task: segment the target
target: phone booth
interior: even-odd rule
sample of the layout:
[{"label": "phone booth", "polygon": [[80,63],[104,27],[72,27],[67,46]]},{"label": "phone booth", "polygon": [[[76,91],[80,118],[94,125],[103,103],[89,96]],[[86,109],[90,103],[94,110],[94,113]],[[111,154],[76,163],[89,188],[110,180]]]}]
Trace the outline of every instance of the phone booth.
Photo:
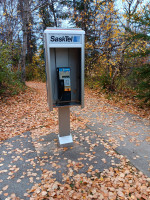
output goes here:
[{"label": "phone booth", "polygon": [[73,143],[72,135],[70,133],[70,106],[79,106],[84,107],[84,37],[85,33],[83,30],[75,28],[64,29],[58,28],[53,28],[49,27],[44,32],[45,56],[46,61],[47,89],[47,98],[50,112],[54,107],[58,107],[59,123],[59,144],[62,145],[69,144]]}]

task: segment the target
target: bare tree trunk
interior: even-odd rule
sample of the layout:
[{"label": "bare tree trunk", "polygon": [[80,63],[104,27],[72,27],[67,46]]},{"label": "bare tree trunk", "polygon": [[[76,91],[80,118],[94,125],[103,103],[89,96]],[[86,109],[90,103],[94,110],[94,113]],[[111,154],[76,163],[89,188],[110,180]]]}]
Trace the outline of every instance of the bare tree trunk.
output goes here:
[{"label": "bare tree trunk", "polygon": [[23,44],[22,49],[21,64],[21,78],[22,82],[25,82],[26,75],[25,71],[26,57],[27,43],[27,35],[26,31],[24,32],[23,33]]},{"label": "bare tree trunk", "polygon": [[23,39],[22,51],[21,56],[21,81],[25,83],[26,75],[25,71],[26,59],[27,43],[27,39],[28,23],[28,19],[29,5],[29,1],[27,0],[22,0],[24,1],[20,1],[22,9],[22,23]]},{"label": "bare tree trunk", "polygon": [[77,13],[76,8],[76,0],[73,0],[73,4],[74,12],[73,10],[74,14],[74,15],[76,26],[77,28],[77,15],[76,11]]},{"label": "bare tree trunk", "polygon": [[111,88],[113,88],[114,81],[120,67],[121,68],[123,65],[124,59],[124,55],[125,51],[129,45],[134,41],[132,39],[123,49],[121,53],[121,56],[120,61],[117,67],[116,68],[111,80]]},{"label": "bare tree trunk", "polygon": [[57,26],[57,22],[56,13],[54,7],[54,1],[52,0],[51,1],[50,5],[52,5],[50,7],[53,13],[54,20],[54,24],[56,28]]}]

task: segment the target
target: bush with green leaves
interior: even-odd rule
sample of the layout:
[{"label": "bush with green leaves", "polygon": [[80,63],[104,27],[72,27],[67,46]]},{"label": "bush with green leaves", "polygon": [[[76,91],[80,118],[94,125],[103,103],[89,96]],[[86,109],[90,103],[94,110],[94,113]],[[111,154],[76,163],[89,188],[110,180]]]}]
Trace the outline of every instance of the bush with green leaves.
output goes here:
[{"label": "bush with green leaves", "polygon": [[134,24],[135,23],[138,28],[139,31],[137,32],[131,32],[133,36],[131,37],[135,40],[140,40],[147,43],[147,44],[144,49],[143,49],[139,51],[133,55],[131,54],[132,57],[139,58],[141,59],[141,65],[136,68],[134,68],[133,72],[133,76],[136,82],[136,84],[135,89],[136,89],[138,94],[137,97],[140,97],[138,98],[143,99],[144,103],[148,103],[146,104],[150,105],[150,7],[145,7],[143,12],[140,17],[136,14],[132,16],[132,20]]},{"label": "bush with green leaves", "polygon": [[41,49],[36,53],[35,54],[32,59],[32,63],[29,64],[26,68],[26,80],[29,81],[35,80],[45,82],[46,80],[45,65],[45,64],[42,54],[43,56],[43,49]]},{"label": "bush with green leaves", "polygon": [[1,53],[0,60],[0,94],[1,96],[5,94],[5,95],[7,94],[12,95],[16,94],[24,88],[23,84],[21,83],[19,79],[20,75],[18,72],[13,72],[12,67],[12,63],[13,63],[12,59],[11,50],[9,45],[0,43],[0,55]]},{"label": "bush with green leaves", "polygon": [[133,72],[133,77],[134,77],[136,81],[136,85],[135,88],[137,92],[137,97],[144,100],[144,103],[148,103],[146,104],[150,105],[150,64],[145,64],[140,67],[136,68]]}]

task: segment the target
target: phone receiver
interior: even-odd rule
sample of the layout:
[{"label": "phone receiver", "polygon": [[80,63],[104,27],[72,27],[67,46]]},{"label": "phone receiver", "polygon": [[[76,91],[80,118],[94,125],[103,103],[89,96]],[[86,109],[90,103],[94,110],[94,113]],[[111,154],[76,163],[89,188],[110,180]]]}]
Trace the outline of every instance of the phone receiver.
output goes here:
[{"label": "phone receiver", "polygon": [[58,96],[59,100],[61,100],[62,97],[64,92],[64,80],[59,80],[59,98]]}]

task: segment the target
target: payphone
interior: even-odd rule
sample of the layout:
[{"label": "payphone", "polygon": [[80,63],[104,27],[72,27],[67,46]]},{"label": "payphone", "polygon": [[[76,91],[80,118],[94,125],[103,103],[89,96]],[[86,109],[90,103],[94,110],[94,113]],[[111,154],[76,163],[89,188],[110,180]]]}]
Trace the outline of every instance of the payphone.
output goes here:
[{"label": "payphone", "polygon": [[44,40],[45,52],[46,68],[47,82],[46,80],[47,88],[47,99],[50,111],[52,111],[54,107],[58,107],[59,125],[59,141],[60,145],[62,144],[69,143],[73,142],[72,137],[70,133],[70,106],[79,106],[84,107],[84,39],[85,33],[83,30],[75,28],[70,28],[66,29],[60,28],[56,28],[48,27],[44,32]]},{"label": "payphone", "polygon": [[57,76],[58,92],[58,98],[59,102],[63,101],[64,102],[70,102],[71,100],[71,87],[70,72],[70,68],[66,67],[59,67],[61,68],[57,68]]}]

